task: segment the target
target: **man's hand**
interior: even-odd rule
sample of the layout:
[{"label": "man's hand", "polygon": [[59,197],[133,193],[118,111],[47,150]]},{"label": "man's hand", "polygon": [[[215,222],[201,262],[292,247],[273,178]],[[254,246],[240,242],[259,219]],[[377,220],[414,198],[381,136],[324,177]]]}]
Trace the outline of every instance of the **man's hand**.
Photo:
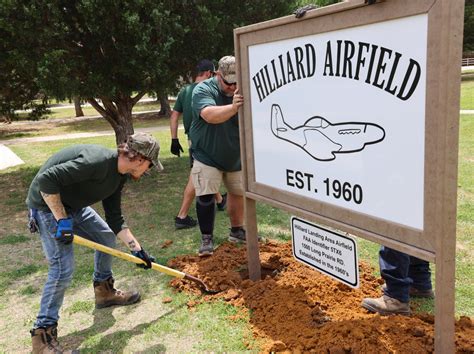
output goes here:
[{"label": "man's hand", "polygon": [[57,221],[57,227],[55,235],[55,239],[56,241],[64,244],[67,245],[73,242],[73,219],[71,218],[64,218]]},{"label": "man's hand", "polygon": [[239,107],[243,106],[244,100],[243,96],[238,93],[240,89],[236,89],[234,92],[232,104],[233,108],[237,114]]},{"label": "man's hand", "polygon": [[145,250],[142,248],[138,251],[131,251],[132,255],[141,259],[147,263],[145,264],[137,264],[137,266],[146,269],[150,269],[152,266],[152,262],[156,261],[155,260],[155,257],[152,256],[147,254]]},{"label": "man's hand", "polygon": [[171,144],[171,150],[170,148],[171,153],[180,157],[180,152],[184,152],[183,148],[182,147],[179,142],[179,139],[177,138],[173,138]]}]

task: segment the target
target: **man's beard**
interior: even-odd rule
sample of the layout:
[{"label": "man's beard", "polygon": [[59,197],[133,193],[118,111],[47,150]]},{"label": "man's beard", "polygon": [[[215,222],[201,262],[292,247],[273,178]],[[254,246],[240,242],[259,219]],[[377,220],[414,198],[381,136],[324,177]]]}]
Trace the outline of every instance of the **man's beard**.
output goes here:
[{"label": "man's beard", "polygon": [[234,93],[232,92],[233,93],[228,93],[224,90],[220,81],[218,79],[218,86],[220,91],[224,96],[229,97],[233,97]]}]

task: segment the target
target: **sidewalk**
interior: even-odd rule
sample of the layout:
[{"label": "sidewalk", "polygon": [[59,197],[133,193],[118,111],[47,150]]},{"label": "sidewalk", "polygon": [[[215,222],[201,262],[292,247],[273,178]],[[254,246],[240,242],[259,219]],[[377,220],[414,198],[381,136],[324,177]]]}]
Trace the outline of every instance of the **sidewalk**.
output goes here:
[{"label": "sidewalk", "polygon": [[0,170],[15,166],[20,165],[24,163],[24,161],[19,158],[16,154],[7,147],[3,145],[0,144]]},{"label": "sidewalk", "polygon": [[[115,135],[113,129],[104,131],[94,132],[74,133],[58,135],[34,137],[19,138],[6,140],[0,140],[0,170],[19,165],[25,163],[11,150],[6,145],[25,144],[36,142],[45,142],[52,141],[73,139],[94,137]],[[169,126],[162,126],[158,127],[136,128],[133,131],[138,132],[152,133],[159,131],[169,131]],[[85,117],[82,119],[96,119],[101,117]],[[178,128],[181,129],[185,129],[181,123]],[[137,112],[137,114],[148,113],[146,112]],[[149,112],[155,112],[154,110]]]},{"label": "sidewalk", "polygon": [[[35,142],[44,142],[51,141],[72,139],[93,137],[114,135],[116,133],[112,130],[107,130],[105,131],[94,132],[74,133],[67,134],[48,136],[36,137],[18,138],[6,140],[0,140],[0,144],[7,145],[11,145],[28,143]],[[150,133],[158,131],[170,130],[168,126],[163,126],[159,127],[137,128],[133,130],[136,132],[141,132]],[[182,130],[182,125],[178,127]]]}]

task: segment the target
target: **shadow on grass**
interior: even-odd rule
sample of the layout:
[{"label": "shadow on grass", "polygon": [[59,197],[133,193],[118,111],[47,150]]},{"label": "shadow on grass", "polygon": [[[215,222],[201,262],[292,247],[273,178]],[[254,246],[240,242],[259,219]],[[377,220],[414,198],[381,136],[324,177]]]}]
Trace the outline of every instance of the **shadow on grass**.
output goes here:
[{"label": "shadow on grass", "polygon": [[[173,314],[187,305],[184,303],[168,311],[156,319],[147,323],[142,323],[131,329],[118,331],[102,336],[100,334],[105,332],[115,324],[116,320],[113,314],[114,307],[98,310],[94,308],[93,315],[94,318],[93,323],[90,327],[83,330],[74,332],[66,336],[58,338],[64,348],[77,348],[88,338],[86,342],[93,341],[93,344],[85,344],[85,348],[81,349],[81,352],[89,352],[93,353],[102,352],[110,350],[113,342],[113,352],[122,352],[127,345],[129,340],[134,337],[143,334],[148,327]],[[166,347],[160,343],[148,348],[141,352],[166,352]],[[101,337],[95,342],[93,337]]]}]

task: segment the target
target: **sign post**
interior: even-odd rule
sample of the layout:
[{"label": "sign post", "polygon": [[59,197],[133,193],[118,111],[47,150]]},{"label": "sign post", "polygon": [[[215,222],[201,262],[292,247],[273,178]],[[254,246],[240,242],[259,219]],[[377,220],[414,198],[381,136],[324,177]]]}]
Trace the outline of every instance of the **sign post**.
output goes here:
[{"label": "sign post", "polygon": [[438,353],[454,352],[454,279],[460,67],[464,0],[388,0],[368,5],[361,0],[343,2],[308,12],[301,20],[290,16],[237,29],[234,33],[240,88],[246,100],[240,112],[241,151],[244,180],[249,269],[250,279],[260,279],[255,201],[264,202],[325,226],[344,231],[435,263],[436,271],[436,288],[435,348]]}]

